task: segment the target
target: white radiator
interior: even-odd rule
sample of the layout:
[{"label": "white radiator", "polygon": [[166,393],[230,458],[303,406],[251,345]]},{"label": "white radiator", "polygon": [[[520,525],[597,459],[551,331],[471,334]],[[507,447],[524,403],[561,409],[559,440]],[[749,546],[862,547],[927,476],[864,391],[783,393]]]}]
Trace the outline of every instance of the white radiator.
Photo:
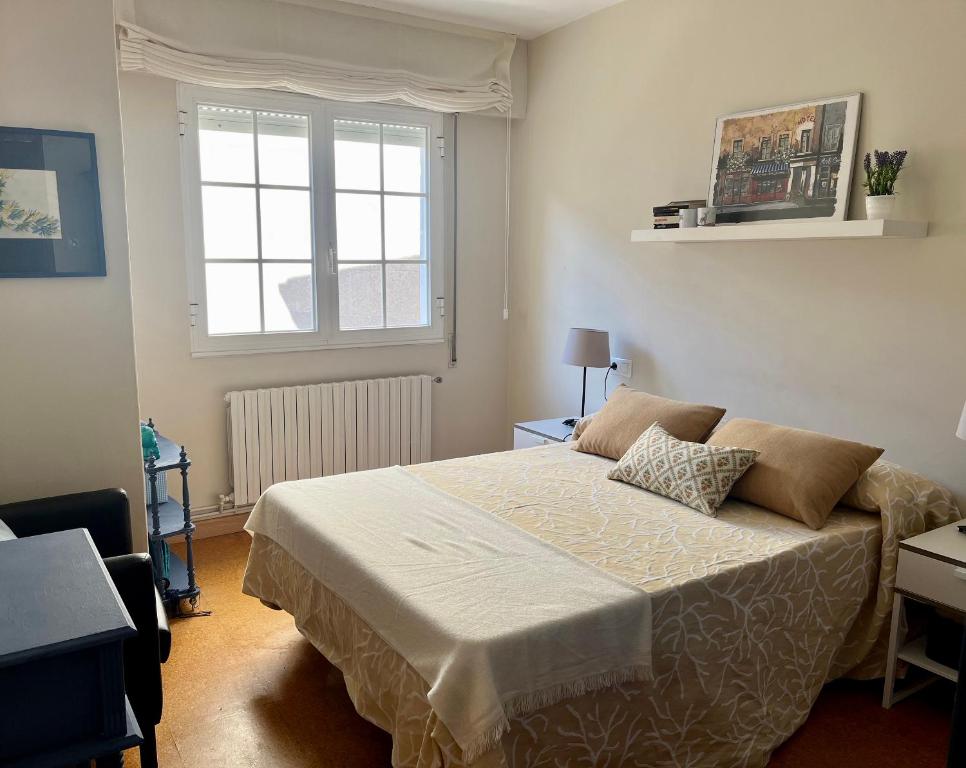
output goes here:
[{"label": "white radiator", "polygon": [[431,377],[426,375],[230,392],[224,397],[228,405],[229,468],[236,506],[253,504],[264,490],[276,482],[325,476],[360,470],[430,461],[431,455]]}]

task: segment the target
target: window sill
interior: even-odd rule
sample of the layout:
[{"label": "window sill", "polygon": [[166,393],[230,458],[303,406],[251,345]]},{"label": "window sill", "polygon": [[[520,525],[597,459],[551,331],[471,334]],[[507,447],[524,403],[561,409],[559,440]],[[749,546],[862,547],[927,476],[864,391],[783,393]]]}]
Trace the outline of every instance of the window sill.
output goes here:
[{"label": "window sill", "polygon": [[260,354],[276,354],[343,349],[385,347],[441,344],[445,343],[445,338],[428,338],[415,340],[386,340],[366,342],[349,342],[341,344],[330,343],[324,344],[311,344],[300,346],[273,348],[256,348],[236,350],[192,350],[191,358],[201,358],[235,356],[246,356]]}]

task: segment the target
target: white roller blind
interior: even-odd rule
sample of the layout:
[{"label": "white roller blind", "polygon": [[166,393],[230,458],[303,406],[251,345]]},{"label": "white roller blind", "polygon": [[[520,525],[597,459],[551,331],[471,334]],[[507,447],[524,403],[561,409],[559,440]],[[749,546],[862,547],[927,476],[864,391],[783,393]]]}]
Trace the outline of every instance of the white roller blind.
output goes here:
[{"label": "white roller blind", "polygon": [[317,0],[118,0],[117,19],[121,69],[143,71],[189,83],[226,88],[262,88],[292,91],[340,101],[369,102],[402,102],[439,112],[469,112],[495,108],[507,112],[512,102],[509,67],[516,39],[512,36],[418,20],[361,7]]}]

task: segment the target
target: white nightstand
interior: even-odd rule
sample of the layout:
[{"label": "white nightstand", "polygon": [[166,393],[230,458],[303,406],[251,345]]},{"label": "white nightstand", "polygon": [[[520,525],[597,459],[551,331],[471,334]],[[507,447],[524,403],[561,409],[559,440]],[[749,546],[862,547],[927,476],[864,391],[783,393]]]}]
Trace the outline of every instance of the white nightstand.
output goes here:
[{"label": "white nightstand", "polygon": [[925,653],[925,636],[907,643],[901,632],[906,600],[910,600],[943,607],[966,614],[966,536],[957,530],[964,522],[951,524],[903,541],[900,545],[889,649],[882,707],[887,708],[923,687],[936,678],[928,678],[920,683],[907,686],[897,692],[895,688],[897,659],[902,661],[955,682],[958,676],[958,670],[930,659]]},{"label": "white nightstand", "polygon": [[513,427],[513,446],[514,450],[558,443],[568,440],[574,428],[563,424],[563,418],[516,423]]}]

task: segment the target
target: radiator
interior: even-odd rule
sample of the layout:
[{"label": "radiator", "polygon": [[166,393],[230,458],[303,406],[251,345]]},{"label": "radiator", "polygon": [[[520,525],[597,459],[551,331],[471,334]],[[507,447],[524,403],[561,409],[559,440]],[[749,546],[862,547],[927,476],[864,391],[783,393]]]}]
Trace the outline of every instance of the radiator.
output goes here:
[{"label": "radiator", "polygon": [[424,462],[431,459],[431,377],[427,375],[412,376],[229,392],[225,397],[228,408],[229,469],[236,506],[253,504],[264,490],[277,482],[326,476],[367,469]]}]

